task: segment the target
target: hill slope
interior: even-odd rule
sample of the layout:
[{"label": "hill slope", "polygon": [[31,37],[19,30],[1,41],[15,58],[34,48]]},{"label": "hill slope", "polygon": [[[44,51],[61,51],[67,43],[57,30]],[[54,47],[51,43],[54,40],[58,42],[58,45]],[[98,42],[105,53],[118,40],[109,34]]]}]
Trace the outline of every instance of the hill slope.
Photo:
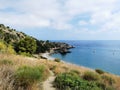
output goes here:
[{"label": "hill slope", "polygon": [[[54,77],[50,75],[50,71],[52,71],[57,78],[55,78],[55,81],[52,80],[56,84],[55,86],[59,88],[61,87],[62,88],[57,90],[68,90],[67,86],[68,88],[69,86],[69,90],[120,90],[120,77],[104,72],[103,74],[99,74],[95,72],[96,71],[84,67],[78,66],[72,64],[60,62],[50,61],[52,60],[40,59],[32,58],[15,55],[12,55],[0,54],[0,90],[42,90],[48,86],[46,86],[46,83],[50,85],[49,87],[54,86],[54,84],[54,83],[51,83],[51,76],[53,78]],[[77,85],[81,86],[81,88],[86,88],[90,86],[91,87],[96,87],[96,84],[97,82],[97,86],[101,87],[101,89],[74,89],[70,88],[73,87]],[[92,73],[87,74],[86,73],[86,72],[88,73],[88,71]],[[87,80],[82,79],[83,77]],[[45,85],[44,82],[42,86],[42,84],[45,80]],[[37,80],[40,78],[41,78],[39,81]],[[63,76],[66,75],[65,77]],[[98,79],[97,81],[96,78]],[[95,76],[97,75],[97,77]],[[86,76],[86,78],[84,77]],[[42,88],[43,85],[43,89]],[[36,69],[38,70],[35,70]],[[32,83],[29,83],[30,82]],[[106,89],[103,89],[104,88]]]},{"label": "hill slope", "polygon": [[16,31],[15,29],[12,29],[8,26],[6,26],[2,24],[0,24],[0,39],[8,43],[11,43],[19,41],[27,36],[25,33]]},{"label": "hill slope", "polygon": [[[33,39],[31,40],[36,41],[36,49],[35,53],[38,53],[36,54],[41,53],[48,52],[52,49],[54,48],[55,50],[55,52],[61,53],[65,54],[63,53],[67,53],[69,52],[68,49],[73,48],[71,45],[65,43],[55,42],[51,42],[47,40],[48,41],[39,40],[26,34],[22,32],[19,32],[14,29],[12,29],[8,26],[6,26],[2,24],[0,24],[0,40],[5,42],[5,43],[13,45],[13,46],[16,50],[17,47],[17,51],[19,51],[17,46],[21,43],[18,43],[24,40],[24,42],[26,42],[30,44],[31,44],[31,42],[27,42],[26,39],[27,38],[29,37],[29,39]],[[23,48],[25,47],[21,47],[19,48]]]}]

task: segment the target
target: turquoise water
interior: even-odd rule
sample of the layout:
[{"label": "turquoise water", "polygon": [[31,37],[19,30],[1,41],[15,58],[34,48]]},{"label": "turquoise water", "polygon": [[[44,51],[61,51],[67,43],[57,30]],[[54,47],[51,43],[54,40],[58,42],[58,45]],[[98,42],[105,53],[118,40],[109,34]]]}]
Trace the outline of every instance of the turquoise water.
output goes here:
[{"label": "turquoise water", "polygon": [[120,75],[120,41],[86,41],[80,40],[82,41],[58,41],[60,42],[64,42],[72,45],[76,47],[72,49],[71,48],[71,53],[69,53],[65,55],[57,54],[53,54],[52,56],[56,58],[59,58],[67,62],[69,62],[82,66],[88,67],[94,69],[98,68],[111,73],[115,74]]}]

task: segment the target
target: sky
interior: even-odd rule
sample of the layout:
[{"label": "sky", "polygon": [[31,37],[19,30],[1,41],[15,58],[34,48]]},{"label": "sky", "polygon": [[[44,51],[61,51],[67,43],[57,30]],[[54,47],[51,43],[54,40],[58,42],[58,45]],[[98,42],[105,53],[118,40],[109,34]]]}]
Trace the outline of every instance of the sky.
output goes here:
[{"label": "sky", "polygon": [[11,27],[19,31],[25,32],[25,33],[35,37],[39,39],[46,40],[120,40],[120,0],[0,0],[0,23]]}]

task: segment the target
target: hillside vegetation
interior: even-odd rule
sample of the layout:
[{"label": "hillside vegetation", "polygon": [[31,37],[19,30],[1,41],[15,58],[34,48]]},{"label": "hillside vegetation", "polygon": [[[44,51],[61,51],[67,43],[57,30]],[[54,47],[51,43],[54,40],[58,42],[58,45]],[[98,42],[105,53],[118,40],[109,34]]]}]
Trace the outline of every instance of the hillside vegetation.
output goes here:
[{"label": "hillside vegetation", "polygon": [[12,45],[4,43],[3,41],[0,41],[0,53],[13,54],[15,54],[15,50],[14,50]]},{"label": "hillside vegetation", "polygon": [[103,74],[99,74],[93,70],[86,68],[74,65],[61,62],[57,62],[49,60],[32,58],[28,57],[21,56],[17,55],[1,54],[0,55],[0,90],[43,90],[42,83],[44,81],[49,77],[51,71],[54,73],[56,78],[54,82],[54,86],[60,90],[120,90],[120,77],[104,72]]},{"label": "hillside vegetation", "polygon": [[37,54],[41,53],[50,52],[51,49],[56,48],[60,51],[58,52],[65,52],[66,54],[67,50],[67,49],[71,48],[71,46],[65,43],[50,42],[49,40],[45,41],[41,40],[39,40],[26,34],[22,32],[19,32],[14,29],[12,29],[8,26],[6,26],[2,24],[0,24],[0,41],[4,42],[7,46],[7,44],[10,45],[11,45],[18,55],[19,54],[30,56],[34,55],[32,54]]},{"label": "hillside vegetation", "polygon": [[[16,52],[21,53],[31,53],[29,54],[38,53],[44,52],[48,50],[50,49],[48,48],[51,48],[49,44],[52,44],[47,42],[49,41],[45,41],[37,40],[37,39],[25,34],[26,33],[16,31],[15,29],[12,29],[8,26],[6,26],[2,24],[0,24],[0,40],[7,44],[11,44],[12,45]],[[31,51],[30,49],[31,47]]]},{"label": "hillside vegetation", "polygon": [[17,42],[26,37],[27,35],[25,33],[16,31],[15,29],[11,29],[9,26],[5,26],[2,24],[0,24],[0,39],[6,42],[6,43],[10,43]]},{"label": "hillside vegetation", "polygon": [[15,55],[15,52],[11,45],[5,44],[4,42],[0,42],[0,90],[43,90],[42,83],[42,82],[48,78],[50,74],[49,74],[51,70],[55,75],[55,77],[56,77],[53,85],[59,90],[120,90],[120,77],[107,73],[99,69],[96,69],[96,71],[82,67],[66,63],[61,62],[56,59],[52,61],[51,60],[43,59],[38,59],[30,57]]},{"label": "hillside vegetation", "polygon": [[[0,90],[43,90],[43,82],[50,76],[50,72],[54,73],[54,77],[55,79],[53,83],[52,83],[56,90],[120,90],[120,77],[103,71],[99,69],[93,70],[84,67],[78,66],[68,63],[63,62],[58,59],[53,60],[49,60],[40,58],[36,58],[32,57],[33,54],[37,54],[43,52],[45,52],[51,50],[51,48],[56,48],[60,50],[61,48],[66,51],[66,48],[69,48],[69,45],[64,43],[58,43],[46,41],[41,41],[36,39],[21,32],[17,32],[17,31],[4,26],[2,23],[0,26],[0,75]],[[30,57],[27,56],[32,56]]]}]

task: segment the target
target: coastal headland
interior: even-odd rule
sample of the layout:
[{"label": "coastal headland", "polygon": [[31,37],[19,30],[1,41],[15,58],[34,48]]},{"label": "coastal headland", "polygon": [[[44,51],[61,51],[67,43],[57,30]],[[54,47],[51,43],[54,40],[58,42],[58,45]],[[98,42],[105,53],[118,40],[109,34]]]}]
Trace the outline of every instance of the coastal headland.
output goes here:
[{"label": "coastal headland", "polygon": [[[71,53],[69,49],[74,48],[74,47],[68,44],[59,42],[50,42],[48,39],[47,41],[39,40],[35,38],[18,31],[15,30],[5,26],[2,24],[0,24],[0,90],[42,90],[45,88],[49,88],[55,90],[55,89],[64,90],[120,90],[120,77],[116,75],[111,74],[99,69],[94,70],[86,67],[80,66],[70,63],[51,57],[50,56],[49,54],[53,53],[57,53],[64,54]],[[44,85],[48,85],[48,87],[46,86]],[[40,54],[41,56],[38,55]]]}]

